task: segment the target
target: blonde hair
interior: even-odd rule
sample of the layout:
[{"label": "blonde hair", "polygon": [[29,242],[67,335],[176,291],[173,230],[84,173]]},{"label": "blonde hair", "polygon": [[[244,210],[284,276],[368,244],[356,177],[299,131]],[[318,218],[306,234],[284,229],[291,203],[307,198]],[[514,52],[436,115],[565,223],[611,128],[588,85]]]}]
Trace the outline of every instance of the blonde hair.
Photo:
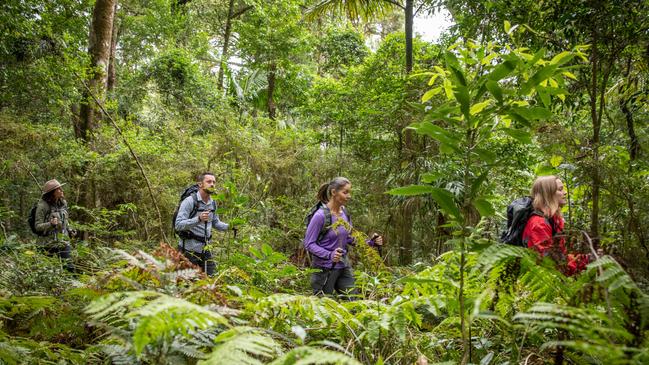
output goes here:
[{"label": "blonde hair", "polygon": [[557,215],[561,216],[561,212],[559,202],[556,197],[557,187],[557,180],[561,180],[556,176],[551,175],[547,176],[539,176],[533,183],[530,194],[533,200],[533,209],[545,212],[548,208],[550,212],[550,216]]}]

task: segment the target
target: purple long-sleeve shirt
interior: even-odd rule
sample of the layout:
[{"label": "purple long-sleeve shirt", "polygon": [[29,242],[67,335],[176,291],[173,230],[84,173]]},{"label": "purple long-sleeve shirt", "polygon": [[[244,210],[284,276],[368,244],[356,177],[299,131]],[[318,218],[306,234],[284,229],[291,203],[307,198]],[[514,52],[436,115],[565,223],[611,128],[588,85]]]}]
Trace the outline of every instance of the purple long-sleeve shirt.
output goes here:
[{"label": "purple long-sleeve shirt", "polygon": [[[320,268],[331,269],[333,263],[332,259],[335,249],[339,247],[343,248],[343,256],[347,254],[348,249],[348,245],[354,245],[354,240],[350,233],[343,225],[339,225],[336,229],[329,229],[320,242],[316,242],[320,232],[325,223],[325,215],[322,209],[319,209],[313,216],[310,221],[307,228],[304,241],[304,247],[313,255],[313,266]],[[339,269],[346,267],[345,260],[339,260],[332,268]],[[351,220],[343,211],[341,216],[351,227]],[[339,218],[332,214],[332,226]],[[368,241],[369,245],[374,246],[373,241]]]}]

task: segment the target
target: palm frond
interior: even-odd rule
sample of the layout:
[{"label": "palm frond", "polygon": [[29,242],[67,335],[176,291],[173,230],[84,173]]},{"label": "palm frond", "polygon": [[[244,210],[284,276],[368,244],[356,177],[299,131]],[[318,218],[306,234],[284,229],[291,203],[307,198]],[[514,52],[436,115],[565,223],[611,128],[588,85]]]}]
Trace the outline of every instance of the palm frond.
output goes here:
[{"label": "palm frond", "polygon": [[353,20],[361,19],[366,20],[382,16],[388,13],[390,9],[400,5],[395,1],[377,0],[323,0],[308,10],[306,14],[306,18],[311,20],[319,18],[326,14],[343,14]]}]

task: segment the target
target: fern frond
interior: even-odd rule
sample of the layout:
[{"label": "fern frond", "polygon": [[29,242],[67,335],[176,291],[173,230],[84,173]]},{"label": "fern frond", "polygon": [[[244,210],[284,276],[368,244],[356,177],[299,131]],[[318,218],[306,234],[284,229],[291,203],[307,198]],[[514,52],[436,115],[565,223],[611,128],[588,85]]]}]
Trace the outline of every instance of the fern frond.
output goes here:
[{"label": "fern frond", "polygon": [[560,328],[568,331],[574,336],[588,340],[594,343],[610,344],[612,339],[623,339],[628,340],[633,337],[624,329],[617,327],[610,323],[604,311],[600,309],[580,308],[543,302],[536,304],[526,312],[515,314],[514,321],[528,324],[537,329],[553,329]]},{"label": "fern frond", "polygon": [[201,359],[205,359],[207,356],[207,354],[201,350],[199,346],[192,345],[184,343],[178,339],[175,339],[171,345],[171,349],[176,352],[183,354],[186,358]]},{"label": "fern frond", "polygon": [[136,257],[131,255],[125,251],[120,249],[113,249],[116,253],[127,261],[130,265],[135,266],[142,269],[146,269],[146,265],[141,262]]},{"label": "fern frond", "polygon": [[349,365],[362,365],[359,361],[344,354],[334,351],[310,347],[311,346],[302,346],[294,349],[273,361],[268,365],[313,365],[326,364]]},{"label": "fern frond", "polygon": [[163,270],[167,267],[166,266],[165,264],[161,262],[151,255],[141,250],[138,250],[138,256],[142,257],[145,261],[151,265],[152,265],[158,270]]},{"label": "fern frond", "polygon": [[222,315],[187,301],[151,291],[114,293],[98,299],[93,302],[86,308],[86,312],[95,320],[104,320],[112,321],[114,317],[136,322],[133,334],[133,346],[136,354],[141,354],[146,345],[161,339],[173,338],[174,335],[182,335],[186,337],[193,331],[218,325],[229,326],[227,319]]},{"label": "fern frond", "polygon": [[541,301],[553,301],[556,297],[570,298],[572,291],[570,287],[566,282],[566,278],[562,273],[555,269],[554,264],[540,265],[533,259],[526,258],[522,260],[521,264],[523,273],[518,280],[524,285],[527,290],[530,290],[534,298]]},{"label": "fern frond", "polygon": [[140,364],[140,362],[131,352],[132,348],[128,345],[110,344],[100,345],[101,351],[105,353],[111,360],[111,363],[115,365],[131,365]]},{"label": "fern frond", "polygon": [[274,294],[262,299],[254,305],[254,310],[257,314],[256,317],[263,320],[278,320],[298,318],[304,320],[320,322],[323,325],[329,325],[333,323],[340,323],[343,321],[352,321],[354,316],[341,304],[327,297],[302,296],[298,295],[278,294]]},{"label": "fern frond", "polygon": [[497,243],[499,244],[494,244],[485,249],[479,256],[473,270],[479,270],[484,274],[503,263],[514,259],[515,258],[521,258],[526,257],[531,259],[530,254],[530,250],[526,248],[503,244]]},{"label": "fern frond", "polygon": [[178,270],[173,272],[167,273],[163,273],[163,276],[167,282],[177,282],[181,280],[191,280],[202,277],[201,273],[203,272],[199,269],[190,268],[188,269]]},{"label": "fern frond", "polygon": [[597,275],[597,282],[601,283],[611,291],[615,291],[620,288],[624,288],[632,290],[639,290],[636,284],[615,259],[610,256],[603,256],[588,265],[586,273],[593,273],[602,269],[601,274]]},{"label": "fern frond", "polygon": [[256,329],[247,327],[236,327],[220,334],[215,340],[217,344],[207,358],[198,362],[198,365],[211,365],[230,364],[253,365],[259,365],[264,364],[257,358],[271,359],[283,352],[280,346],[273,338],[263,334]]},{"label": "fern frond", "polygon": [[156,298],[161,294],[151,291],[137,291],[125,293],[121,292],[112,293],[97,299],[92,302],[85,308],[85,312],[91,315],[91,318],[102,321],[109,316],[116,316],[120,317],[126,313],[131,307],[138,307],[145,304],[147,300]]},{"label": "fern frond", "polygon": [[19,345],[14,344],[10,342],[0,341],[0,363],[11,365],[15,365],[25,363],[24,361],[29,358],[29,349],[23,347]]},{"label": "fern frond", "polygon": [[136,354],[140,354],[143,350],[145,346],[162,338],[169,338],[177,334],[188,336],[192,330],[208,328],[217,325],[229,326],[228,320],[220,314],[208,310],[203,307],[194,304],[181,299],[170,297],[162,294],[159,298],[131,312],[128,316],[139,320],[133,336],[134,342],[134,347]]}]

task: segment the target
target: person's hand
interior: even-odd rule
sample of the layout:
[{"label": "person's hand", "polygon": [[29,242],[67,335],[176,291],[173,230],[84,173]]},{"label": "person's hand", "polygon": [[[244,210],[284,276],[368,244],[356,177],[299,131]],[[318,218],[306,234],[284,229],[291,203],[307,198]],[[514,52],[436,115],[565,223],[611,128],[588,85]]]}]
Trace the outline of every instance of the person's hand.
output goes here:
[{"label": "person's hand", "polygon": [[53,226],[57,226],[58,224],[58,218],[56,217],[52,217],[50,221],[50,224]]},{"label": "person's hand", "polygon": [[209,211],[202,211],[199,215],[199,221],[203,222],[207,222],[209,219]]},{"label": "person's hand", "polygon": [[343,251],[341,247],[334,249],[334,253],[332,259],[333,262],[336,263],[340,261],[343,255]]},{"label": "person's hand", "polygon": [[374,233],[372,237],[372,241],[373,241],[375,245],[380,246],[384,245],[383,244],[383,237],[376,233]]}]

